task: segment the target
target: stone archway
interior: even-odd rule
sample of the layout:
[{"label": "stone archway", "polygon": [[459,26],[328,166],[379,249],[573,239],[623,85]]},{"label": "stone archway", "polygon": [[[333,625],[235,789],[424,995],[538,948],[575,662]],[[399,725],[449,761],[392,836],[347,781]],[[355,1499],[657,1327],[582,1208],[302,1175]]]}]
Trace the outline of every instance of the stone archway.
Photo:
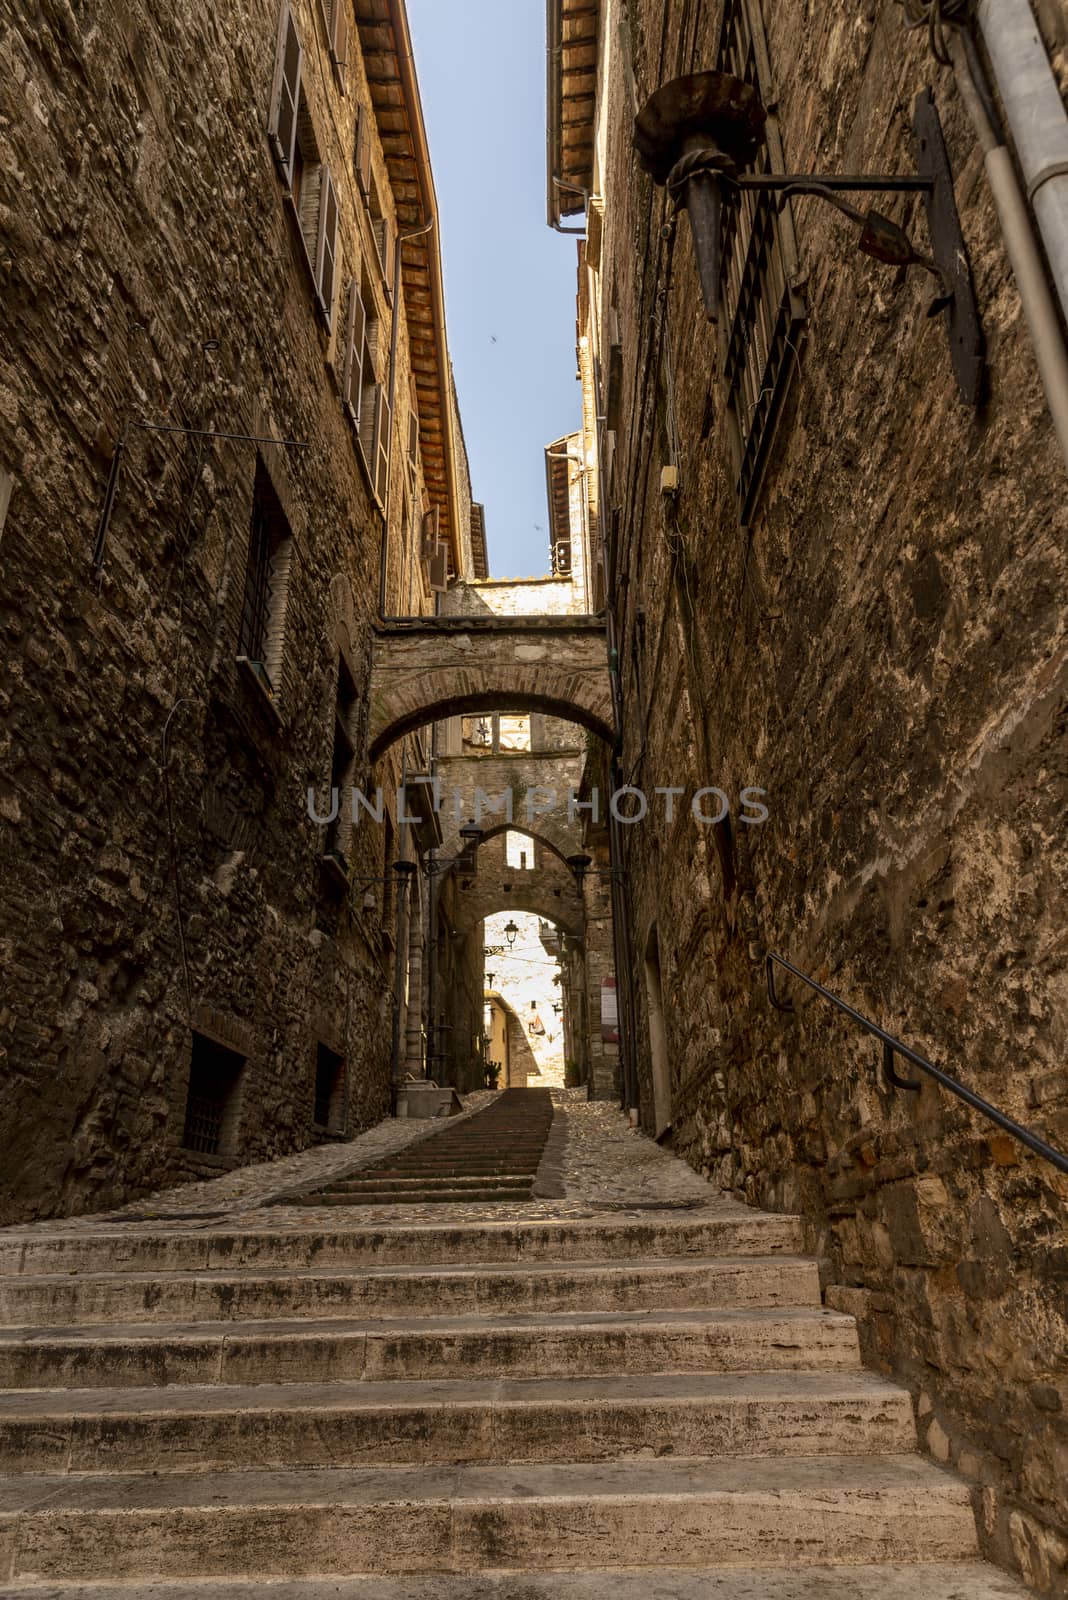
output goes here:
[{"label": "stone archway", "polygon": [[521,712],[531,710],[578,723],[610,744],[614,739],[613,705],[603,625],[598,619],[567,617],[507,618],[444,617],[395,621],[376,629],[373,641],[369,733],[371,761],[375,761],[403,734],[458,714],[492,711]]}]

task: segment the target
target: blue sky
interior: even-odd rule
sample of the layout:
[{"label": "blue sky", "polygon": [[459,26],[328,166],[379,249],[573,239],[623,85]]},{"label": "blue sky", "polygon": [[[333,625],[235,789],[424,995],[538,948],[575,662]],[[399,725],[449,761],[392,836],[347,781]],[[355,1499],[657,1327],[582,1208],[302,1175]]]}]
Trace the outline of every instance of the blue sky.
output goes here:
[{"label": "blue sky", "polygon": [[439,204],[448,324],[475,499],[485,502],[491,574],[498,577],[546,573],[549,565],[543,446],[579,426],[581,398],[575,375],[575,304],[577,277],[575,240],[557,235],[545,223],[545,0],[407,0]]}]

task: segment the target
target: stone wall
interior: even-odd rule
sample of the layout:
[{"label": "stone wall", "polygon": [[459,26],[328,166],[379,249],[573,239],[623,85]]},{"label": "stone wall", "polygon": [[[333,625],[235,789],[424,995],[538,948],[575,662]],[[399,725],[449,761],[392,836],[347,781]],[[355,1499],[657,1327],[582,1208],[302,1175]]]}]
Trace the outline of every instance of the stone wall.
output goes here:
[{"label": "stone wall", "polygon": [[[352,734],[364,757],[371,612],[377,603],[382,520],[340,402],[347,286],[359,260],[377,261],[369,217],[351,171],[356,117],[369,98],[352,18],[344,91],[331,64],[320,5],[300,0],[294,12],[303,42],[306,121],[334,175],[340,218],[333,302],[319,308],[303,232],[285,193],[267,135],[280,25],[275,0],[234,8],[204,4],[65,7],[0,7],[0,67],[6,87],[0,198],[6,225],[0,347],[0,465],[14,484],[0,555],[0,609],[5,667],[0,713],[0,956],[1,1220],[109,1205],[215,1162],[260,1161],[310,1142],[317,1043],[349,1060],[345,1121],[349,1131],[371,1124],[388,1107],[389,965],[379,914],[322,878],[323,833],[306,816],[307,786],[329,791],[339,659],[344,655],[357,689]],[[271,635],[274,699],[236,665],[258,451],[291,531],[285,611]],[[225,1155],[194,1158],[182,1147],[193,1028],[243,1057],[239,1119]],[[399,519],[407,416],[408,342],[401,309],[393,507]],[[126,449],[101,571],[90,564],[111,458],[125,431]],[[145,431],[135,423],[295,439],[295,448]],[[390,533],[389,600],[410,590],[399,520]],[[393,208],[378,135],[371,159],[385,215]],[[382,876],[381,839],[353,859],[357,873]],[[382,273],[369,273],[383,333],[390,315]],[[429,603],[419,570],[412,575],[416,610]]]},{"label": "stone wall", "polygon": [[[1065,482],[979,155],[953,86],[889,0],[846,12],[785,0],[763,6],[787,167],[910,171],[912,99],[930,82],[943,119],[986,332],[990,394],[978,410],[958,400],[941,320],[926,318],[931,283],[858,256],[845,221],[814,200],[794,206],[807,318],[762,494],[746,526],[739,523],[719,336],[704,318],[685,216],[675,237],[671,293],[662,300],[669,250],[665,194],[639,172],[628,138],[635,112],[663,81],[714,61],[721,6],[614,0],[604,8],[598,140],[605,229],[590,301],[601,351],[613,308],[622,327],[622,414],[604,494],[617,574],[614,596],[624,708],[624,769],[635,783],[767,787],[770,819],[763,828],[698,828],[683,811],[674,827],[625,829],[636,953],[656,930],[672,1064],[675,1149],[751,1204],[804,1212],[825,1267],[829,1302],[857,1312],[868,1360],[912,1385],[927,1446],[975,1482],[987,1551],[1051,1593],[1068,1591],[1068,1398],[1064,1389],[1066,1184],[1056,1173],[930,1084],[914,1095],[885,1090],[875,1043],[796,990],[793,1019],[769,1009],[761,957],[776,949],[1061,1147],[1068,1146],[1065,792],[1066,788]],[[643,1122],[654,1116],[643,984],[635,955]],[[898,198],[884,203],[925,244],[922,205]],[[675,461],[679,495],[661,494],[660,468]]]},{"label": "stone wall", "polygon": [[492,615],[508,617],[580,615],[586,614],[581,603],[582,593],[573,580],[546,578],[505,578],[463,583],[453,586],[443,600],[442,613],[448,615]]}]

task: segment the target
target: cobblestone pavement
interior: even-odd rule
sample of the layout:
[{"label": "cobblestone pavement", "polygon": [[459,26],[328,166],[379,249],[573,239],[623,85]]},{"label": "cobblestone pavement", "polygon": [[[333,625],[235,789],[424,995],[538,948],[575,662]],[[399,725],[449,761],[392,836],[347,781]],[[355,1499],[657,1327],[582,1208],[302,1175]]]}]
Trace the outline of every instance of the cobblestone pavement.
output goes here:
[{"label": "cobblestone pavement", "polygon": [[[632,1127],[616,1105],[585,1101],[584,1091],[553,1090],[556,1122],[563,1122],[562,1197],[518,1202],[355,1206],[286,1205],[284,1197],[317,1189],[333,1178],[354,1172],[460,1121],[456,1117],[436,1122],[389,1119],[347,1143],[315,1148],[273,1162],[233,1171],[220,1178],[161,1191],[106,1213],[20,1225],[0,1232],[24,1234],[111,1231],[118,1222],[165,1225],[168,1231],[238,1225],[247,1228],[341,1228],[397,1224],[543,1220],[683,1208],[687,1210],[728,1206],[730,1202],[683,1162]],[[495,1098],[492,1090],[466,1096],[462,1118],[474,1116]]]}]

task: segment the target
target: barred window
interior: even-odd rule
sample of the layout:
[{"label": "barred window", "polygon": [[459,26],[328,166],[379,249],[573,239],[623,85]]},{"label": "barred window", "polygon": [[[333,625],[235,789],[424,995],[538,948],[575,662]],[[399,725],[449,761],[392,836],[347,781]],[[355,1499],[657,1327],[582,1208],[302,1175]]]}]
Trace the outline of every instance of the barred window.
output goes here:
[{"label": "barred window", "polygon": [[278,685],[281,673],[285,612],[292,546],[289,524],[261,456],[257,456],[253,495],[253,509],[238,648],[238,656],[254,664],[260,677],[267,677],[265,686],[271,693]]},{"label": "barred window", "polygon": [[[748,523],[758,497],[783,405],[798,364],[800,339],[808,310],[798,286],[799,273],[796,241],[790,202],[778,213],[776,195],[766,192],[741,192],[724,211],[723,261],[723,368],[733,426],[738,503],[741,523]],[[716,67],[752,85],[766,104],[771,74],[759,0],[725,0]],[[752,168],[759,173],[786,171],[776,115],[769,113],[765,139]]]},{"label": "barred window", "polygon": [[237,1153],[242,1078],[246,1064],[245,1058],[199,1033],[193,1032],[183,1138],[183,1148],[204,1155],[233,1155]]}]

